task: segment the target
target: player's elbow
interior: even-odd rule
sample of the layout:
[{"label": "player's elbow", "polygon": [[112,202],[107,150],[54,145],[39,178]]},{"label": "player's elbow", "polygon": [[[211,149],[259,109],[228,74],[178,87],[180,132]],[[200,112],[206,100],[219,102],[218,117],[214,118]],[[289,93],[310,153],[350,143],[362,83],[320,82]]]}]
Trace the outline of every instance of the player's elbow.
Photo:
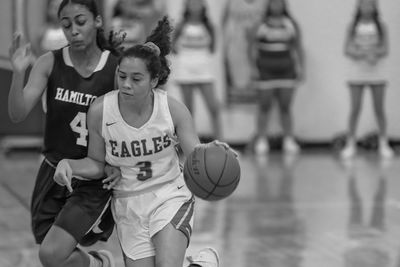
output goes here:
[{"label": "player's elbow", "polygon": [[11,110],[8,111],[8,112],[10,120],[14,123],[19,123],[25,120],[26,116],[25,114],[19,112],[15,112]]},{"label": "player's elbow", "polygon": [[105,174],[102,170],[101,172],[100,170],[101,169],[97,170],[94,172],[93,173],[89,178],[95,180],[96,180],[104,178]]},{"label": "player's elbow", "polygon": [[103,178],[105,174],[104,170],[105,166],[105,163],[92,159],[93,167],[91,174],[89,178],[94,179],[99,179]]}]

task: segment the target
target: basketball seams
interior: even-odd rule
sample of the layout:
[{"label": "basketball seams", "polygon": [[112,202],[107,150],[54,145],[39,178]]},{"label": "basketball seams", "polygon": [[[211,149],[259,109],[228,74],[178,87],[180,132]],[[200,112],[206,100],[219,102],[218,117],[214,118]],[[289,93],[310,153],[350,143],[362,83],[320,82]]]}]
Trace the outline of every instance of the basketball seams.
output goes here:
[{"label": "basketball seams", "polygon": [[[193,183],[195,184],[207,194],[208,192],[208,190],[207,190],[197,182],[192,173],[191,170],[188,165],[188,159],[190,158],[186,159],[185,166],[184,164],[184,169],[187,169],[189,175]],[[209,196],[205,197],[208,198],[208,197]]]},{"label": "basketball seams", "polygon": [[[232,194],[237,187],[240,181],[240,166],[235,166],[238,164],[237,160],[229,150],[219,150],[223,148],[216,146],[218,147],[201,147],[197,148],[188,156],[184,165],[184,177],[188,187],[194,195],[204,200],[211,201],[218,201]],[[232,180],[232,174],[236,173],[235,178]],[[198,168],[199,173],[197,173],[194,167]],[[221,184],[220,183],[225,181],[229,183]],[[224,159],[222,160],[222,154],[224,154]],[[211,173],[215,176],[210,176]],[[209,151],[208,155],[205,154]],[[207,160],[211,160],[208,163]]]},{"label": "basketball seams", "polygon": [[238,174],[230,183],[224,184],[218,184],[218,187],[226,187],[231,185],[237,181],[240,177],[240,174]]},{"label": "basketball seams", "polygon": [[[220,182],[219,184],[220,180],[218,181],[218,187],[226,187],[231,185],[236,182],[237,179],[240,179],[240,174],[241,176],[240,170],[239,168],[238,174],[231,182],[223,184],[221,183]],[[227,161],[225,162],[228,162],[229,155],[227,155]],[[224,170],[223,175],[225,172],[225,167],[227,166],[224,166]]]},{"label": "basketball seams", "polygon": [[223,167],[219,177],[216,183],[210,178],[208,173],[206,163],[207,165],[206,156],[207,150],[206,148],[203,154],[203,159],[206,175],[208,179],[209,180],[210,180],[213,185],[214,183],[214,188],[208,193],[207,198],[211,197],[209,196],[211,195],[215,195],[213,194],[215,190],[218,186],[219,182],[224,174],[227,161],[227,157],[228,157],[227,153],[224,153],[225,156],[224,161]]}]

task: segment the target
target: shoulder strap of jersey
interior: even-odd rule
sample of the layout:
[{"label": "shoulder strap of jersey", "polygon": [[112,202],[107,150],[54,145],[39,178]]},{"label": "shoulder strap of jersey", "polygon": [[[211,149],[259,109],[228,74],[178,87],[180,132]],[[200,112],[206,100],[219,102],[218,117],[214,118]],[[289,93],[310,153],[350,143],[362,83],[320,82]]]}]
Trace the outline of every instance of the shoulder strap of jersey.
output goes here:
[{"label": "shoulder strap of jersey", "polygon": [[154,92],[155,92],[155,96],[158,97],[159,101],[159,110],[161,114],[163,114],[168,121],[171,132],[175,132],[174,127],[172,116],[169,108],[168,99],[168,94],[165,90],[161,89],[155,89]]},{"label": "shoulder strap of jersey", "polygon": [[102,135],[104,138],[108,127],[115,123],[119,121],[118,110],[118,92],[119,91],[115,90],[104,95],[103,102],[103,112],[102,131]]}]

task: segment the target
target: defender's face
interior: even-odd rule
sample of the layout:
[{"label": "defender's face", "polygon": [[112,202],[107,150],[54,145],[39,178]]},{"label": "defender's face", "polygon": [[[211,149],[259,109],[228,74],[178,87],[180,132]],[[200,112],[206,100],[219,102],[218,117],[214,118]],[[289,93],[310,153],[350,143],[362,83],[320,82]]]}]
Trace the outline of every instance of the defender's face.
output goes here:
[{"label": "defender's face", "polygon": [[70,3],[68,4],[61,10],[59,20],[60,20],[60,24],[69,43],[72,49],[83,50],[90,45],[96,42],[97,29],[102,26],[102,22],[100,16],[94,18],[93,14],[84,6],[82,5]]}]

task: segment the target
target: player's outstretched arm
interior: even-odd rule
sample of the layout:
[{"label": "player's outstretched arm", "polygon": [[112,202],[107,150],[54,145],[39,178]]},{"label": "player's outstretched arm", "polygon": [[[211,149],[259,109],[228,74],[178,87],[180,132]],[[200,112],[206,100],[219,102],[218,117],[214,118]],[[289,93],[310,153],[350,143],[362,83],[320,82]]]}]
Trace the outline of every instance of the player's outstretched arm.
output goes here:
[{"label": "player's outstretched arm", "polygon": [[29,67],[33,56],[29,44],[21,45],[22,36],[19,34],[15,34],[13,42],[9,52],[11,64],[13,69],[12,81],[8,98],[8,110],[10,119],[14,122],[20,122],[24,120],[39,100],[46,88],[48,79],[54,62],[54,57],[52,53],[47,53],[40,57],[35,63],[30,73],[28,81],[24,88],[24,80],[27,68]]},{"label": "player's outstretched arm", "polygon": [[200,144],[200,140],[196,131],[194,122],[192,117],[189,111],[184,104],[169,96],[168,101],[171,114],[173,120],[177,135],[179,139],[180,145],[185,156],[188,156],[194,149],[196,145]]}]

